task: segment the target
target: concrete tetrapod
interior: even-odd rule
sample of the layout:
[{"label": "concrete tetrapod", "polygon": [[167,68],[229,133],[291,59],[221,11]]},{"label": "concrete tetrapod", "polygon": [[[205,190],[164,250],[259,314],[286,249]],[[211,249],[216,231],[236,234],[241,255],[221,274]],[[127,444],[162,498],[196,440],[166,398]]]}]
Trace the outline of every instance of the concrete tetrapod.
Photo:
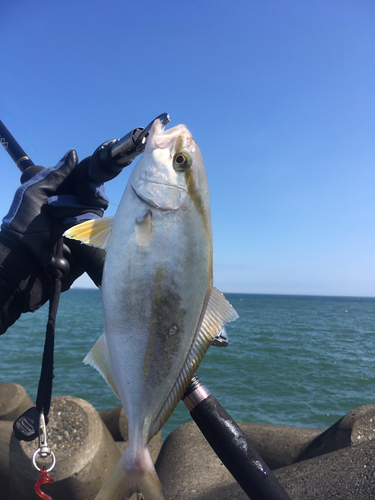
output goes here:
[{"label": "concrete tetrapod", "polygon": [[0,500],[7,500],[10,498],[8,494],[9,480],[9,450],[11,438],[13,431],[13,424],[14,420],[28,409],[34,405],[26,391],[21,385],[13,383],[0,383]]},{"label": "concrete tetrapod", "polygon": [[375,497],[375,405],[369,405],[354,409],[333,425],[314,440],[299,457],[299,463],[279,469],[274,473],[280,482],[289,491],[292,498],[307,500],[368,500]]},{"label": "concrete tetrapod", "polygon": [[[93,500],[106,478],[118,461],[121,455],[117,446],[96,410],[87,402],[77,398],[66,396],[52,398],[51,409],[49,415],[50,421],[47,427],[48,439],[48,444],[56,457],[56,466],[50,474],[54,479],[54,483],[43,485],[42,490],[52,496],[53,500]],[[40,475],[33,466],[31,461],[33,453],[38,447],[38,440],[30,442],[19,442],[13,435],[10,444],[10,474],[9,497],[13,500],[35,500],[34,486]],[[44,464],[39,458],[37,462],[40,468]],[[50,466],[51,460],[47,458],[46,467]]]},{"label": "concrete tetrapod", "polygon": [[117,407],[109,410],[99,411],[100,416],[111,434],[114,440],[119,442],[124,441],[128,441],[128,423],[122,405]]},{"label": "concrete tetrapod", "polygon": [[[274,467],[285,465],[275,470],[274,474],[293,500],[368,500],[375,497],[375,406],[371,405],[353,410],[325,431],[294,427],[275,426],[260,424],[238,424],[265,460],[272,460]],[[167,437],[160,452],[156,465],[157,472],[162,483],[167,500],[248,500],[247,496],[211,449],[196,426],[192,422],[181,426]]]},{"label": "concrete tetrapod", "polygon": [[0,500],[8,500],[11,498],[8,494],[9,482],[9,450],[11,438],[13,431],[13,422],[9,421],[0,421]]},{"label": "concrete tetrapod", "polygon": [[21,385],[13,383],[0,383],[0,420],[14,421],[24,412],[34,405],[26,391]]}]

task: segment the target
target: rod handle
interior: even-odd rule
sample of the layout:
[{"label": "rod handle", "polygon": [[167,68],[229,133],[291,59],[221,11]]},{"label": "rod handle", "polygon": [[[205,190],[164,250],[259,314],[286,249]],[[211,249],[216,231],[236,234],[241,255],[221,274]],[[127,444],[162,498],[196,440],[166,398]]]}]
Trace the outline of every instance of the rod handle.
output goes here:
[{"label": "rod handle", "polygon": [[[243,432],[219,402],[204,386],[195,375],[182,399],[190,411],[191,415],[211,447],[251,500],[292,500],[286,492]],[[191,393],[188,388],[193,388]]]}]

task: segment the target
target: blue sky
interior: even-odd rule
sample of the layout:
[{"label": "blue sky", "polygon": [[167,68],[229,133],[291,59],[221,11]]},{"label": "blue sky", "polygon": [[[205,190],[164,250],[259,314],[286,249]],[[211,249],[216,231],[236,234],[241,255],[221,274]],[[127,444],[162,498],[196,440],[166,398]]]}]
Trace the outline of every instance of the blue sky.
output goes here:
[{"label": "blue sky", "polygon": [[[145,126],[162,111],[171,114],[171,125],[186,123],[201,149],[209,178],[214,237],[214,282],[224,292],[275,293],[375,296],[375,168],[375,3],[371,0],[237,0],[232,2],[201,0],[88,1],[0,1],[0,117],[36,164],[55,165],[67,150],[75,147],[81,160],[92,153],[103,141],[121,137],[136,126]],[[19,181],[19,172],[5,151],[0,151],[1,184],[0,215],[6,215]],[[111,205],[106,214],[113,216],[130,174],[126,171],[105,186]],[[80,279],[79,284],[87,287],[89,279]]]}]

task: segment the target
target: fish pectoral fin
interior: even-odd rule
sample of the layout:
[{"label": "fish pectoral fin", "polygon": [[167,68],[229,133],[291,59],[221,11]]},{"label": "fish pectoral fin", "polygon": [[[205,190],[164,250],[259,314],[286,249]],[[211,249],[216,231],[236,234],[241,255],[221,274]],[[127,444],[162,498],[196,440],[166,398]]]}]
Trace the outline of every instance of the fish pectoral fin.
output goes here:
[{"label": "fish pectoral fin", "polygon": [[103,249],[107,249],[109,240],[111,233],[114,217],[105,217],[98,219],[92,219],[75,226],[64,232],[63,236],[71,239],[78,240],[85,244]]},{"label": "fish pectoral fin", "polygon": [[152,234],[152,213],[150,209],[142,218],[136,220],[135,225],[135,232],[139,245],[149,246],[151,240]]},{"label": "fish pectoral fin", "polygon": [[116,395],[119,398],[119,394],[116,385],[111,373],[111,365],[108,353],[108,350],[104,332],[96,342],[91,350],[86,356],[83,361],[84,364],[88,364],[92,366],[99,372]]}]

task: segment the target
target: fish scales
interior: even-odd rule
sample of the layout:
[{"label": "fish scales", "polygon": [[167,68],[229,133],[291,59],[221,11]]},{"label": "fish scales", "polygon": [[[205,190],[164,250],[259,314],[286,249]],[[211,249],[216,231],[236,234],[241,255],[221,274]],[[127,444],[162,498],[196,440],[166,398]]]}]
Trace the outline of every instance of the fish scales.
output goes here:
[{"label": "fish scales", "polygon": [[152,126],[144,154],[134,168],[114,219],[107,221],[109,236],[103,228],[107,222],[85,223],[68,231],[66,235],[94,245],[107,248],[102,284],[102,298],[105,321],[105,332],[84,360],[99,370],[122,402],[129,426],[129,446],[96,498],[102,500],[129,498],[134,492],[142,493],[146,500],[163,500],[164,496],[147,448],[148,442],[170,416],[211,342],[227,321],[235,320],[238,314],[213,286],[212,267],[212,235],[208,183],[201,153],[187,128],[181,124],[166,131],[158,119]]}]

